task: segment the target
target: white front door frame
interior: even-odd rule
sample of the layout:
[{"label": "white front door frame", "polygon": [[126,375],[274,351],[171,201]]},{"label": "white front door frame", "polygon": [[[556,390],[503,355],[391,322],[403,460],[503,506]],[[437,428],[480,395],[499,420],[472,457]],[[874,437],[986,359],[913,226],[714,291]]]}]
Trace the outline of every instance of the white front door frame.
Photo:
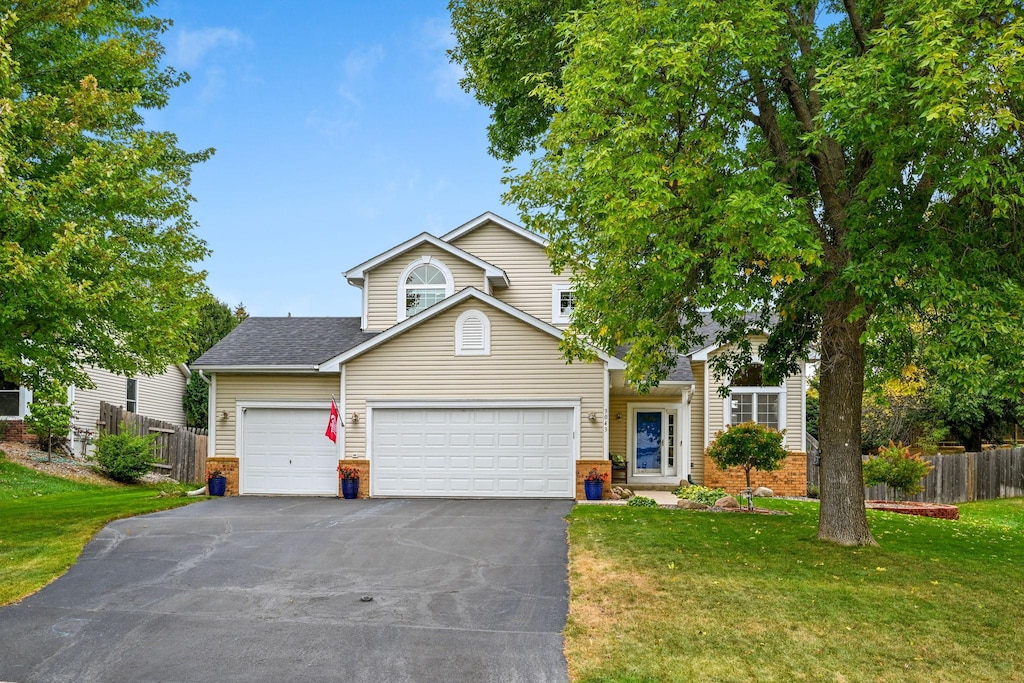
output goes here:
[{"label": "white front door frame", "polygon": [[[684,428],[685,422],[689,417],[684,400],[677,402],[627,402],[627,465],[631,482],[645,481],[649,483],[676,483],[690,473],[690,462],[688,442],[689,430]],[[667,434],[668,421],[667,417],[670,413],[674,416],[673,453],[674,463],[669,467],[668,460],[668,440],[663,435],[662,450],[662,465],[660,473],[646,470],[636,470],[636,416],[638,412],[660,412],[663,417],[663,434]]]}]

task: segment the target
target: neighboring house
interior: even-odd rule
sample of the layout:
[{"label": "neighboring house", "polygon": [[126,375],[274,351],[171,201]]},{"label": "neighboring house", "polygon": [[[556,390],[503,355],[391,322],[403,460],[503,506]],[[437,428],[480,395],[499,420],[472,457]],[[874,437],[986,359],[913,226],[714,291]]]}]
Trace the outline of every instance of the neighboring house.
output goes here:
[{"label": "neighboring house", "polygon": [[[184,389],[192,372],[183,364],[170,365],[162,374],[129,378],[92,366],[85,370],[94,385],[92,388],[70,387],[68,393],[69,402],[73,410],[72,446],[80,450],[80,441],[96,434],[107,425],[100,424],[100,401],[120,406],[129,411],[182,426],[186,424],[183,406]],[[0,420],[6,420],[9,436],[24,438],[23,418],[30,412],[31,393],[28,389],[9,382],[0,382]]]},{"label": "neighboring house", "polygon": [[[551,274],[543,238],[490,212],[438,237],[423,233],[346,271],[345,278],[362,291],[362,315],[349,318],[249,318],[191,365],[210,379],[210,464],[229,476],[229,493],[338,495],[338,459],[362,470],[360,495],[395,496],[582,498],[582,476],[593,467],[608,472],[610,451],[627,455],[629,485],[676,484],[690,476],[697,482],[727,481],[704,465],[703,451],[715,433],[734,420],[755,419],[786,431],[785,445],[793,454],[783,475],[760,480],[793,493],[806,491],[802,483],[787,489],[787,481],[804,480],[804,376],[793,376],[777,387],[758,386],[760,372],[744,372],[732,382],[731,398],[723,399],[706,362],[723,349],[711,345],[681,356],[669,377],[647,395],[638,396],[625,381],[623,360],[599,352],[594,362],[566,364],[558,346],[574,306],[569,278]],[[331,401],[336,399],[341,416],[337,445],[324,437]]]}]

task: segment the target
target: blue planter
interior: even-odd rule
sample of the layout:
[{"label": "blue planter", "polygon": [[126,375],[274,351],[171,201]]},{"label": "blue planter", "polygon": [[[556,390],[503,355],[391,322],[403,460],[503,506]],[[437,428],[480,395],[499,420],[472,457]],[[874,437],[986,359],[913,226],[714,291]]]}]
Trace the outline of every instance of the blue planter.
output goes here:
[{"label": "blue planter", "polygon": [[341,479],[341,486],[342,494],[345,499],[357,499],[359,488],[359,478],[355,478],[353,479]]},{"label": "blue planter", "polygon": [[593,481],[589,481],[585,480],[584,483],[585,496],[587,500],[601,500],[603,497],[603,488],[604,482],[599,480]]},{"label": "blue planter", "polygon": [[208,491],[210,496],[225,496],[226,488],[227,481],[226,477],[220,476],[210,477],[208,481]]}]

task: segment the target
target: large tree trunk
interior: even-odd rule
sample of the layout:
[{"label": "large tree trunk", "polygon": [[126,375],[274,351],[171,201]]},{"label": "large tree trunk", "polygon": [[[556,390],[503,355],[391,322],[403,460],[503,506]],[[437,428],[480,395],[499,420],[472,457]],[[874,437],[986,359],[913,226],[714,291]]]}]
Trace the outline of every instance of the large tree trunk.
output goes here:
[{"label": "large tree trunk", "polygon": [[877,545],[870,531],[866,517],[861,452],[861,414],[865,364],[864,347],[860,340],[865,328],[865,320],[850,323],[848,319],[854,304],[851,300],[830,304],[824,312],[821,339],[819,444],[821,452],[821,476],[818,538],[844,545]]}]

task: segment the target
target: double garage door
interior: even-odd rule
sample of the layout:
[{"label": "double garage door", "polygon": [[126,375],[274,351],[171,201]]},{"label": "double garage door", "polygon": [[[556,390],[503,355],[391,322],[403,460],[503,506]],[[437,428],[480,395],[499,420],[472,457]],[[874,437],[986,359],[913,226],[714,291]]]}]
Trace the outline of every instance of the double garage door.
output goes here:
[{"label": "double garage door", "polygon": [[[369,430],[371,469],[370,495],[383,496],[550,498],[573,498],[575,493],[575,408],[567,407],[425,408],[376,408],[371,411]],[[246,494],[288,494],[337,495],[337,447],[323,435],[329,412],[323,409],[289,408],[247,408],[242,417],[241,493]]]},{"label": "double garage door", "polygon": [[372,411],[371,494],[385,496],[552,498],[570,498],[574,496],[574,434],[575,410],[571,408],[379,408]]}]

